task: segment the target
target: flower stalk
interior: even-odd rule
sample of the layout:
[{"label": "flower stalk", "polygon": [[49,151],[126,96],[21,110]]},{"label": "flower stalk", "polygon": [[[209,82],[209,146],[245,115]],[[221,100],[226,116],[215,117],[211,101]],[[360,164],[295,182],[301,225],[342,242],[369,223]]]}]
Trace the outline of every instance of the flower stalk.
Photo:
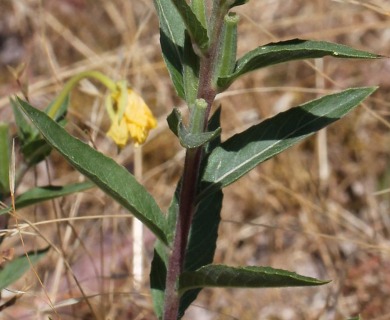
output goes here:
[{"label": "flower stalk", "polygon": [[51,118],[54,118],[59,109],[61,105],[72,90],[81,80],[88,78],[93,78],[97,80],[105,86],[112,92],[117,91],[117,86],[115,82],[100,72],[96,71],[86,71],[78,74],[71,78],[64,86],[62,90],[54,102],[51,108],[48,113]]},{"label": "flower stalk", "polygon": [[111,121],[111,126],[107,134],[121,149],[128,143],[129,139],[133,140],[136,147],[145,142],[150,130],[157,126],[157,122],[151,111],[142,98],[134,91],[128,87],[126,81],[115,82],[100,72],[96,71],[87,71],[79,74],[70,79],[65,85],[63,89],[50,108],[48,114],[51,118],[55,117],[62,104],[71,91],[82,79],[91,78],[97,80],[107,88],[111,92],[106,96],[105,105]]}]

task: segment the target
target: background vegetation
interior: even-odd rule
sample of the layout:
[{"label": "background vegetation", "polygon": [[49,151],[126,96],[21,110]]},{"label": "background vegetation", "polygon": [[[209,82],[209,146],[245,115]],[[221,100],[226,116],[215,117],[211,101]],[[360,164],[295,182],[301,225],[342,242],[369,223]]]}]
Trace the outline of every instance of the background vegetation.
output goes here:
[{"label": "background vegetation", "polygon": [[[333,279],[333,283],[315,288],[249,290],[245,289],[205,289],[187,313],[185,319],[343,319],[359,313],[366,319],[388,319],[390,315],[390,149],[390,60],[358,61],[326,58],[320,61],[294,62],[262,70],[245,77],[218,98],[223,107],[222,118],[225,138],[269,116],[332,90],[355,86],[380,85],[380,89],[360,108],[329,128],[325,134],[312,138],[267,162],[226,190],[218,245],[215,262],[233,265],[268,265],[323,279]],[[117,79],[127,78],[132,86],[141,93],[160,121],[144,148],[143,181],[163,209],[167,207],[180,173],[184,154],[164,120],[174,106],[181,106],[181,101],[176,98],[163,62],[159,46],[158,23],[151,0],[66,0],[58,1],[20,0],[0,0],[0,120],[9,121],[13,118],[8,97],[28,88],[28,98],[33,105],[44,107],[57,93],[66,79],[84,70],[98,69]],[[36,228],[23,228],[24,248],[11,219],[10,230],[0,249],[3,256],[45,246],[47,239],[61,248],[72,271],[63,267],[63,260],[54,250],[39,264],[37,269],[41,282],[32,271],[11,287],[15,291],[3,291],[1,304],[17,296],[15,304],[2,310],[3,319],[37,319],[49,311],[54,319],[91,319],[97,316],[103,319],[153,319],[147,269],[142,288],[134,287],[131,274],[131,217],[97,189],[36,207],[18,211],[19,220],[23,217],[36,224]],[[239,29],[239,55],[260,44],[297,37],[337,42],[384,55],[390,54],[390,4],[385,0],[343,1],[319,0],[303,1],[251,0],[248,5],[236,9],[241,17]],[[116,148],[104,135],[109,125],[101,97],[92,83],[85,83],[82,89],[73,92],[68,129],[133,171],[133,163],[124,161],[133,154],[130,146],[118,155]],[[53,153],[50,162],[44,163],[28,175],[21,190],[35,185],[56,184],[79,181],[80,175],[67,165],[58,154]],[[146,258],[151,260],[153,236],[146,234],[144,246]],[[26,62],[23,74],[16,80],[6,65],[15,67]],[[75,284],[74,276],[80,282],[94,310],[94,316]],[[57,314],[53,313],[47,303],[47,294],[57,304]]]}]

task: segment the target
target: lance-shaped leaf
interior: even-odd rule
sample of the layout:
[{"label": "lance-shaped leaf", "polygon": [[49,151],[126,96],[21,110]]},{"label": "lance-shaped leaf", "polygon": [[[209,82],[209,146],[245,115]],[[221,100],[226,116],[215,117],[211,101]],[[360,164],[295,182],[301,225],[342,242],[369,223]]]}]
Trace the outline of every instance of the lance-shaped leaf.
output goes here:
[{"label": "lance-shaped leaf", "polygon": [[200,50],[204,52],[208,49],[209,41],[208,37],[207,30],[198,19],[196,15],[192,10],[185,0],[171,0],[176,7],[182,18],[187,30],[191,37],[194,43]]},{"label": "lance-shaped leaf", "polygon": [[36,109],[20,99],[18,99],[21,108],[30,119],[50,145],[62,154],[67,161],[80,172],[86,176],[100,188],[132,213],[141,221],[161,240],[166,244],[166,221],[162,212],[151,195],[147,191],[124,167],[118,164],[112,159],[97,151],[85,143],[73,137],[69,134],[60,126],[44,113]]},{"label": "lance-shaped leaf", "polygon": [[159,17],[160,27],[160,41],[163,57],[172,81],[177,93],[181,98],[185,99],[185,94],[183,84],[183,52],[185,36],[185,31],[186,29],[181,16],[174,5],[171,0],[154,0],[154,4]]},{"label": "lance-shaped leaf", "polygon": [[[81,192],[89,189],[95,187],[94,183],[87,181],[80,183],[76,183],[63,186],[54,186],[50,185],[46,186],[36,187],[29,190],[16,197],[15,201],[15,205],[16,209],[19,209],[35,204],[45,201],[72,194],[73,193]],[[11,211],[13,209],[10,207],[0,210],[0,214],[6,213]]]},{"label": "lance-shaped leaf", "polygon": [[225,89],[235,80],[242,75],[257,69],[289,61],[313,58],[320,58],[326,56],[331,56],[339,58],[372,59],[383,57],[382,56],[354,49],[343,45],[321,41],[315,41],[296,39],[275,43],[271,43],[264,46],[261,46],[247,53],[237,61],[234,72],[229,75],[219,78],[217,83],[220,89]]},{"label": "lance-shaped leaf", "polygon": [[250,1],[248,0],[228,0],[226,1],[230,2],[229,7],[232,8],[236,6],[240,6],[245,4]]},{"label": "lance-shaped leaf", "polygon": [[206,11],[208,11],[206,9],[207,5],[206,0],[191,0],[191,4],[190,2],[191,8],[192,10],[202,25],[203,26],[207,28],[208,20],[207,22],[208,19]]},{"label": "lance-shaped leaf", "polygon": [[[45,159],[50,153],[52,149],[46,142],[45,140],[41,138],[37,129],[28,122],[24,115],[19,108],[18,104],[15,100],[11,98],[10,102],[12,106],[16,124],[21,145],[21,150],[23,154],[25,160],[30,167],[36,164]],[[66,115],[69,103],[69,94],[64,100],[61,105],[54,117],[54,120],[64,127],[65,124],[64,115]],[[48,113],[52,107],[53,103],[46,108],[45,112]]]},{"label": "lance-shaped leaf", "polygon": [[215,287],[255,288],[289,287],[306,286],[315,286],[329,283],[329,281],[324,281],[309,277],[299,275],[293,272],[267,267],[248,266],[244,267],[232,267],[224,265],[208,265],[192,272],[185,272],[180,276],[179,283],[179,293],[182,294],[188,290],[196,288]]},{"label": "lance-shaped leaf", "polygon": [[168,248],[158,239],[155,244],[154,253],[153,259],[151,264],[150,279],[150,285],[153,302],[154,311],[158,319],[162,319],[163,313],[165,295],[167,268],[169,255],[168,252]]},{"label": "lance-shaped leaf", "polygon": [[[201,267],[209,264],[213,262],[218,236],[218,230],[220,222],[220,215],[222,207],[223,195],[222,191],[220,190],[212,196],[202,200],[198,205],[193,221],[186,253],[184,271],[189,272],[194,271]],[[201,290],[201,286],[187,291],[182,296],[180,302],[179,315],[183,316],[185,311],[191,304],[194,301]]]},{"label": "lance-shaped leaf", "polygon": [[192,107],[195,103],[197,96],[199,84],[199,58],[194,51],[194,49],[190,37],[186,31],[184,50],[183,59],[183,83],[185,95],[185,99],[188,106]]},{"label": "lance-shaped leaf", "polygon": [[28,258],[24,255],[16,258],[5,265],[0,271],[0,290],[4,289],[14,282],[18,280],[26,271],[28,271],[32,264],[37,263],[47,252],[50,249],[48,248],[42,250],[34,252],[27,252]]},{"label": "lance-shaped leaf", "polygon": [[349,89],[339,93],[326,96],[288,110],[249,128],[245,131],[235,135],[220,145],[210,154],[206,168],[202,178],[204,185],[200,197],[211,195],[215,191],[232,183],[248,172],[259,164],[276,155],[314,133],[344,116],[368,96],[377,89],[369,87]]},{"label": "lance-shaped leaf", "polygon": [[9,194],[10,190],[9,185],[9,176],[10,154],[10,144],[9,125],[5,123],[0,123],[0,202],[2,199],[2,195]]},{"label": "lance-shaped leaf", "polygon": [[89,189],[95,187],[95,184],[89,181],[80,183],[76,183],[63,186],[53,186],[51,185],[33,188],[25,192],[16,198],[15,202],[16,208],[22,208],[27,206],[45,201],[56,198],[61,197],[75,193],[84,191]]},{"label": "lance-shaped leaf", "polygon": [[12,98],[10,98],[10,103],[12,107],[16,126],[17,129],[18,139],[20,139],[22,145],[23,145],[30,141],[35,139],[37,137],[38,133],[37,129],[32,126],[27,120],[25,116],[21,110],[20,110],[16,101]]}]

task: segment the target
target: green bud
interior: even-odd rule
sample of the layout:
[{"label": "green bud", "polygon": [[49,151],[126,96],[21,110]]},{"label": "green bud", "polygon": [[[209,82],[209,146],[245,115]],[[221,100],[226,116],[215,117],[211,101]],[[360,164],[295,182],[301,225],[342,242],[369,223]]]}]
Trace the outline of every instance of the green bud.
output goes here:
[{"label": "green bud", "polygon": [[191,114],[192,118],[190,120],[190,132],[193,133],[198,133],[203,132],[204,128],[205,115],[207,110],[207,102],[203,99],[196,99],[195,101],[193,110]]},{"label": "green bud", "polygon": [[[216,85],[218,78],[226,76],[232,73],[234,70],[236,62],[237,46],[237,27],[239,19],[238,15],[234,13],[230,13],[225,16],[224,20],[224,24],[219,47],[218,54],[217,65],[214,74],[213,82],[215,86]],[[223,88],[217,88],[220,89],[225,89]]]}]

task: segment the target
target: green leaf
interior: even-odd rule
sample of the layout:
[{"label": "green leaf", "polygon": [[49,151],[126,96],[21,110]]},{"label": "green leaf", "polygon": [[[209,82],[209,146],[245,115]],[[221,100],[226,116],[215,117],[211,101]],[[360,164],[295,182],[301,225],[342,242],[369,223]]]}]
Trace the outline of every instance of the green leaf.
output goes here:
[{"label": "green leaf", "polygon": [[191,107],[195,102],[197,96],[199,84],[199,57],[195,53],[190,39],[188,33],[186,33],[184,49],[183,62],[183,82],[185,94],[185,98],[187,105]]},{"label": "green leaf", "polygon": [[222,265],[207,265],[193,272],[185,272],[180,276],[179,283],[179,293],[182,294],[187,291],[194,288],[215,287],[255,288],[291,287],[304,286],[315,286],[329,283],[329,281],[324,281],[309,277],[302,276],[295,273],[279,269],[268,267],[247,266],[245,267],[233,267]]},{"label": "green leaf", "polygon": [[207,16],[206,12],[207,2],[206,4],[205,0],[191,0],[191,6],[192,10],[202,25],[203,26],[206,28],[207,28]]},{"label": "green leaf", "polygon": [[185,0],[171,0],[177,9],[182,18],[187,30],[191,37],[195,45],[203,52],[204,52],[208,49],[209,41],[208,37],[207,30],[198,19],[197,17]]},{"label": "green leaf", "polygon": [[[208,130],[210,131],[214,131],[222,126],[220,125],[221,111],[221,107],[219,106],[215,111],[209,121],[208,126]],[[210,140],[208,144],[205,147],[205,154],[208,155],[218,146],[221,144],[221,136],[219,135],[216,139]],[[206,169],[205,168],[205,164],[202,164],[202,170]]]},{"label": "green leaf", "polygon": [[161,240],[166,244],[166,221],[160,209],[153,198],[146,190],[124,167],[118,164],[112,159],[102,154],[83,142],[71,136],[67,132],[44,113],[34,108],[22,100],[18,99],[20,106],[25,113],[32,121],[49,144],[63,155],[66,160],[80,172],[86,176],[100,188],[132,213],[141,221]]},{"label": "green leaf", "polygon": [[21,150],[24,156],[26,162],[30,167],[44,160],[50,154],[52,150],[51,146],[47,144],[47,142],[43,139],[41,137],[37,136],[33,140],[28,142],[23,145],[22,144]]},{"label": "green leaf", "polygon": [[248,0],[233,0],[232,4],[230,4],[230,8],[234,8],[232,7],[243,5],[247,3],[248,2],[250,1]]},{"label": "green leaf", "polygon": [[27,253],[29,258],[29,259],[24,255],[17,258],[7,263],[0,271],[0,290],[4,289],[16,281],[31,267],[30,263],[33,264],[37,263],[47,252],[49,250],[49,246],[48,248],[39,251],[31,252]]},{"label": "green leaf", "polygon": [[176,108],[174,108],[170,115],[167,118],[168,124],[171,130],[175,135],[179,137],[179,140],[182,146],[187,149],[194,148],[201,146],[214,139],[221,135],[221,128],[218,128],[213,131],[209,132],[204,132],[195,134],[190,132],[185,126],[182,121],[182,117],[179,110]]},{"label": "green leaf", "polygon": [[[65,196],[70,194],[84,191],[89,189],[95,187],[94,183],[87,181],[88,182],[76,183],[63,186],[54,186],[50,185],[48,186],[36,187],[29,190],[16,197],[15,201],[15,205],[16,209],[19,209],[35,204],[52,199]],[[0,210],[0,214],[6,213],[11,211],[11,207],[4,209]]]},{"label": "green leaf", "polygon": [[168,115],[167,119],[168,125],[170,129],[177,137],[179,136],[179,132],[178,132],[180,124],[182,123],[182,116],[178,108],[173,108],[172,112]]},{"label": "green leaf", "polygon": [[[220,222],[220,213],[222,208],[223,194],[221,190],[212,195],[212,197],[208,197],[200,202],[196,211],[193,221],[186,253],[184,271],[194,271],[205,265],[212,263],[214,257],[218,235],[218,230]],[[186,291],[181,298],[179,312],[180,316],[183,316],[185,311],[196,298],[201,290],[200,287]]]},{"label": "green leaf", "polygon": [[28,166],[32,166],[36,164],[45,159],[51,152],[51,148],[39,135],[39,131],[27,121],[26,117],[20,109],[16,100],[10,97],[10,102],[12,107],[17,128],[18,136],[20,140],[21,146],[21,151]]},{"label": "green leaf", "polygon": [[38,135],[38,130],[33,127],[27,120],[24,115],[20,110],[16,101],[12,98],[10,98],[10,102],[13,110],[15,121],[17,129],[18,137],[20,139],[21,143],[22,146],[28,142],[34,140]]},{"label": "green leaf", "polygon": [[219,128],[212,132],[207,132],[195,134],[188,132],[186,128],[184,126],[180,126],[179,129],[179,138],[180,142],[183,147],[188,149],[195,148],[199,147],[214,139],[219,136],[221,132],[221,128]]},{"label": "green leaf", "polygon": [[343,45],[320,41],[315,41],[296,39],[275,43],[271,43],[264,46],[261,46],[247,53],[237,61],[235,69],[233,73],[227,76],[218,78],[217,83],[220,89],[225,89],[232,84],[234,80],[243,75],[254,70],[272,65],[295,60],[314,58],[320,58],[326,56],[331,56],[341,58],[348,58],[371,59],[379,58],[382,56],[358,50]]},{"label": "green leaf", "polygon": [[177,93],[181,98],[185,99],[185,94],[183,84],[183,53],[185,34],[185,26],[179,13],[171,0],[154,0],[154,4],[158,15],[160,24],[160,41],[163,57],[172,81]]},{"label": "green leaf", "polygon": [[[30,124],[26,119],[24,114],[19,110],[18,104],[15,100],[11,98],[10,100],[13,110],[19,138],[21,142],[21,150],[25,159],[25,160],[30,167],[40,162],[46,158],[51,152],[52,148],[47,144],[45,140],[40,137],[39,131]],[[54,120],[63,126],[65,125],[64,117],[66,114],[69,103],[69,94],[65,99],[61,105],[54,118]],[[51,108],[53,104],[52,102],[45,110],[47,114]]]},{"label": "green leaf", "polygon": [[10,212],[11,212],[12,208],[11,207],[7,207],[3,209],[0,209],[0,215],[6,214]]},{"label": "green leaf", "polygon": [[215,191],[232,183],[241,177],[259,164],[274,156],[344,116],[377,89],[369,87],[351,89],[335,94],[329,95],[283,112],[252,127],[241,133],[235,135],[220,145],[210,154],[206,168],[202,178],[204,185],[200,197],[211,195]]},{"label": "green leaf", "polygon": [[154,254],[151,266],[150,279],[150,284],[153,302],[154,311],[158,319],[162,319],[163,313],[165,295],[164,295],[167,271],[168,260],[168,256],[167,247],[158,239],[155,244]]},{"label": "green leaf", "polygon": [[89,181],[85,181],[87,182],[76,183],[63,186],[55,186],[51,185],[39,187],[36,187],[25,192],[16,198],[15,205],[17,209],[52,199],[69,195],[73,193],[81,192],[95,187],[95,184]]},{"label": "green leaf", "polygon": [[10,190],[9,184],[10,152],[10,142],[9,129],[9,125],[5,123],[0,123],[0,200],[2,200],[2,195],[9,194]]}]

